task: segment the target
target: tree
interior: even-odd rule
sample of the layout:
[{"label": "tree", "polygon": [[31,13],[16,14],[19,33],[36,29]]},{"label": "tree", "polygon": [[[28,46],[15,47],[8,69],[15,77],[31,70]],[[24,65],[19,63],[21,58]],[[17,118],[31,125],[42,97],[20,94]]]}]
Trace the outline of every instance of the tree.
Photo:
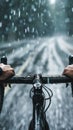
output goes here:
[{"label": "tree", "polygon": [[67,20],[66,25],[67,23],[67,28],[69,35],[71,35],[72,37],[73,33],[73,1],[68,0],[68,3],[66,7],[67,16]]}]

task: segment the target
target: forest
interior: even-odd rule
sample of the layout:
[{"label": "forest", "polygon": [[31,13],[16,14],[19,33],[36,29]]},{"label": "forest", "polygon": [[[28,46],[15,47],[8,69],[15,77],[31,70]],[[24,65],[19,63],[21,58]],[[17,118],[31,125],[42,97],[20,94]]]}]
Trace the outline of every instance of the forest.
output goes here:
[{"label": "forest", "polygon": [[0,41],[2,42],[7,41],[11,41],[15,40],[24,39],[30,37],[34,38],[37,37],[51,36],[57,33],[65,33],[68,35],[72,36],[73,34],[73,1],[69,0],[56,0],[53,4],[49,1],[51,0],[36,0],[38,1],[32,0],[4,0],[0,1]]}]

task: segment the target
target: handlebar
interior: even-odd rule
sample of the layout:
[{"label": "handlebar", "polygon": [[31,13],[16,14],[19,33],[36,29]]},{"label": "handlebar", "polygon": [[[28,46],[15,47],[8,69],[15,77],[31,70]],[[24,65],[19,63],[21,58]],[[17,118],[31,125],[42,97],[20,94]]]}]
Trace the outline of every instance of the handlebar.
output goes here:
[{"label": "handlebar", "polygon": [[[69,83],[73,82],[73,78],[72,78],[65,76],[61,75],[49,76],[45,77],[47,76],[43,76],[39,75],[41,80],[41,83],[44,84],[51,84],[56,83],[54,84],[61,83],[68,83],[71,82]],[[3,83],[16,84],[33,84],[34,77],[35,75],[32,76],[22,77],[15,76],[11,78],[4,81],[2,80],[0,81],[1,85]]]},{"label": "handlebar", "polygon": [[[1,96],[0,103],[0,111],[1,113],[3,103],[4,93],[4,87],[2,85],[3,83],[16,84],[34,84],[35,75],[31,76],[23,77],[19,77],[15,76],[11,78],[4,81],[0,81],[1,86],[0,89],[0,96],[1,94],[0,98]],[[73,79],[65,76],[59,75],[54,76],[50,76],[44,77],[46,76],[39,75],[41,84],[50,84],[57,83],[55,84],[60,83],[69,83],[70,82],[71,83],[72,95],[73,97]]]}]

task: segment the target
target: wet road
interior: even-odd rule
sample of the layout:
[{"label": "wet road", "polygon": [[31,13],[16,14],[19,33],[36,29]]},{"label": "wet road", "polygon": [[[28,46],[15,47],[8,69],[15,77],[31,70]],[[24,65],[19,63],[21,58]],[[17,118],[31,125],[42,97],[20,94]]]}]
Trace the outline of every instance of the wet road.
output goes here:
[{"label": "wet road", "polygon": [[[60,74],[63,72],[64,66],[66,66],[68,63],[68,56],[71,54],[73,54],[73,39],[68,37],[58,36],[55,37],[49,38],[39,38],[32,40],[33,39],[28,39],[16,42],[6,44],[2,44],[0,47],[0,56],[5,55],[5,53],[8,58],[8,63],[12,65],[15,69],[16,74],[18,75],[22,75],[24,74],[25,76],[29,74],[40,73],[47,75],[50,74]],[[3,107],[2,112],[0,118],[0,130],[28,130],[28,125],[32,117],[32,104],[31,100],[29,96],[29,93],[31,86],[20,85],[12,85],[12,87],[11,89],[7,89],[6,87],[6,92]],[[49,86],[52,90],[54,95],[53,96],[51,105],[47,112],[47,119],[51,130],[73,130],[73,99],[71,96],[71,92],[70,85],[67,89],[65,86],[65,84],[60,84],[62,85],[46,85]]]}]

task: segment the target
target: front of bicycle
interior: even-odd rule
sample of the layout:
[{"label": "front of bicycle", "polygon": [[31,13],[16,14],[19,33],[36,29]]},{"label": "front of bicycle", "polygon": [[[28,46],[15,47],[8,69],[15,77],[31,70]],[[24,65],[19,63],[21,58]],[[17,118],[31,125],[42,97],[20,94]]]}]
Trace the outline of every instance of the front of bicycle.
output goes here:
[{"label": "front of bicycle", "polygon": [[[46,116],[46,112],[50,105],[50,102],[47,108],[45,108],[46,104],[46,100],[50,100],[51,103],[51,100],[52,94],[50,95],[51,94],[47,91],[51,91],[50,89],[48,90],[47,89],[42,83],[41,79],[41,75],[37,75],[39,74],[35,75],[34,74],[33,87],[30,91],[30,97],[32,98],[33,110],[33,117],[31,121],[29,126],[29,130],[51,130],[49,128],[49,124],[47,123]],[[49,97],[47,98],[45,98],[45,94],[43,90],[44,88],[47,93],[48,93]]]},{"label": "front of bicycle", "polygon": [[[32,119],[29,126],[29,130],[50,130],[49,126],[46,119],[46,112],[49,107],[51,103],[51,98],[53,95],[52,91],[48,88],[50,87],[46,87],[45,84],[51,84],[56,83],[54,84],[63,83],[71,83],[72,95],[73,97],[73,80],[72,78],[61,75],[58,75],[45,77],[39,74],[34,75],[25,77],[19,77],[15,76],[11,78],[4,81],[0,81],[0,110],[1,112],[3,102],[4,92],[4,87],[2,85],[3,83],[14,84],[32,84],[33,86],[31,90],[30,91],[30,97],[32,98],[33,110],[33,114]],[[46,100],[49,100],[49,103],[46,109]],[[44,91],[47,92],[48,96],[46,99],[44,92]],[[70,57],[70,60],[72,60],[72,62],[69,63],[71,64],[73,62],[73,57]]]}]

